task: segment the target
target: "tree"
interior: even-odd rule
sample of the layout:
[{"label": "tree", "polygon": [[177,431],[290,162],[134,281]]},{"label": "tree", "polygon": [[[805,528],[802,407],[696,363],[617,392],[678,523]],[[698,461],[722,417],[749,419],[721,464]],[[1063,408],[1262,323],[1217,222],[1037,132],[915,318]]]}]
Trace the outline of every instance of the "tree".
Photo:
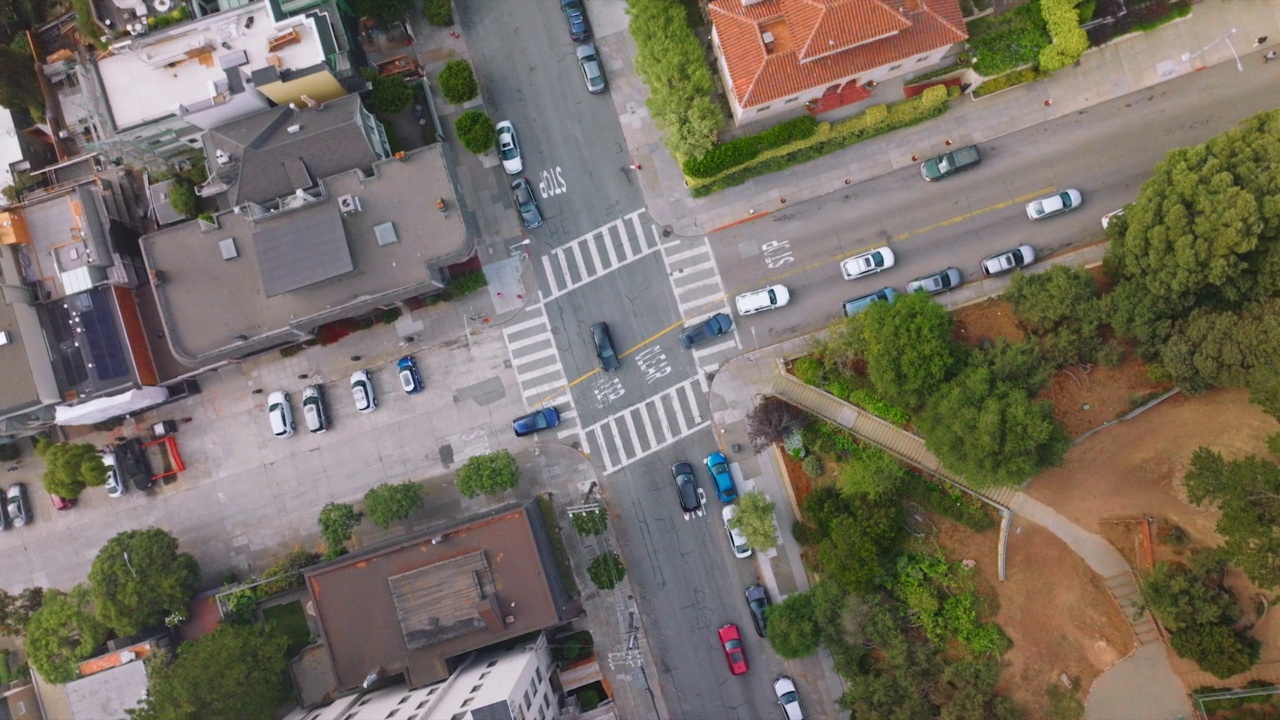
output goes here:
[{"label": "tree", "polygon": [[45,106],[43,97],[30,53],[23,53],[9,47],[0,46],[0,105],[13,111],[30,107],[41,109]]},{"label": "tree", "polygon": [[895,492],[897,488],[908,476],[909,471],[900,461],[878,448],[868,446],[848,460],[840,470],[839,487],[842,492],[855,495],[865,495],[873,500]]},{"label": "tree", "polygon": [[1220,582],[1186,567],[1165,562],[1159,562],[1140,588],[1144,609],[1151,611],[1168,631],[1176,633],[1188,628],[1203,625],[1218,625],[1231,626],[1240,618],[1240,611],[1232,595],[1221,586]]},{"label": "tree", "polygon": [[323,507],[318,518],[318,523],[323,537],[327,546],[331,549],[340,547],[344,548],[353,531],[359,525],[362,516],[351,504],[330,502]]},{"label": "tree", "polygon": [[477,155],[487,154],[494,146],[497,138],[494,124],[487,114],[479,110],[468,110],[460,115],[455,121],[455,130],[460,141],[465,148]]},{"label": "tree", "polygon": [[995,381],[991,369],[977,365],[965,371],[935,397],[917,418],[917,425],[929,448],[949,470],[958,473],[975,485],[983,486],[1020,484],[1043,469],[1058,464],[1070,445],[1070,440],[1054,417],[1051,404],[1043,401],[1032,401],[1023,390]]},{"label": "tree", "polygon": [[1099,333],[1102,315],[1096,282],[1088,270],[1060,265],[1038,274],[1016,273],[1004,296],[1011,304],[1015,312],[1029,327],[1032,334],[1042,339],[1043,354],[1053,367],[1094,360],[1102,344]]},{"label": "tree", "polygon": [[0,589],[0,635],[17,636],[22,634],[32,614],[43,605],[44,589],[38,586],[25,589],[16,596]]},{"label": "tree", "polygon": [[423,12],[425,17],[430,24],[437,27],[445,27],[453,25],[452,4],[451,0],[423,0]]},{"label": "tree", "polygon": [[167,666],[158,662],[148,666],[149,688],[139,709],[126,711],[135,720],[274,720],[281,707],[293,700],[287,680],[288,660],[285,655],[289,639],[271,625],[222,625],[196,642],[185,642],[179,647],[175,662]]},{"label": "tree", "polygon": [[368,17],[377,19],[386,23],[392,23],[404,20],[413,6],[413,0],[351,0],[351,10],[360,17]]},{"label": "tree", "polygon": [[45,438],[36,441],[35,449],[37,453],[45,462],[46,467],[43,477],[43,481],[46,491],[64,498],[74,499],[79,496],[86,486],[100,486],[105,484],[107,471],[101,456],[94,445],[87,443],[55,443]]},{"label": "tree", "polygon": [[414,89],[401,75],[375,75],[372,81],[373,85],[370,97],[376,111],[383,115],[395,115],[405,110],[412,104],[414,96]]},{"label": "tree", "polygon": [[603,509],[576,513],[571,515],[571,521],[576,531],[582,536],[593,536],[603,534],[608,526],[608,515]]},{"label": "tree", "polygon": [[459,491],[469,499],[481,494],[488,495],[496,495],[516,487],[520,478],[519,464],[511,453],[505,449],[486,454],[475,456],[467,460],[459,471],[456,484]]},{"label": "tree", "polygon": [[1250,402],[1259,406],[1266,412],[1280,421],[1280,371],[1273,365],[1262,367],[1254,368],[1249,377],[1248,384]]},{"label": "tree", "polygon": [[1245,305],[1240,312],[1218,311],[1207,307],[1193,310],[1188,317],[1176,323],[1172,334],[1159,352],[1160,359],[1174,381],[1181,387],[1192,392],[1223,386],[1246,386],[1254,372],[1275,367],[1280,360],[1280,297]]},{"label": "tree", "polygon": [[828,535],[818,546],[817,559],[824,576],[849,592],[866,593],[873,591],[882,576],[885,563],[896,551],[900,543],[901,526],[898,520],[898,506],[895,498],[886,498],[876,501],[863,497],[852,501],[849,514],[834,519],[831,523]]},{"label": "tree", "polygon": [[121,636],[133,635],[147,628],[158,626],[172,613],[185,611],[200,575],[198,563],[192,555],[178,552],[179,542],[173,535],[159,528],[149,528],[144,530],[130,530],[117,534],[104,545],[95,558],[89,574],[91,594],[102,622]]},{"label": "tree", "polygon": [[88,591],[83,585],[77,585],[69,594],[52,588],[44,593],[44,604],[32,615],[27,625],[25,648],[30,663],[45,680],[63,685],[78,678],[78,663],[94,655],[107,639],[110,630],[91,612]]},{"label": "tree", "polygon": [[588,575],[596,586],[602,590],[609,590],[614,588],[626,575],[625,569],[619,556],[613,552],[605,552],[593,559],[588,567]]},{"label": "tree", "polygon": [[729,523],[732,528],[741,531],[751,547],[761,551],[769,551],[778,545],[777,527],[774,518],[776,503],[770,501],[766,495],[759,491],[750,491],[740,495],[738,503],[738,513]]},{"label": "tree", "polygon": [[182,178],[175,178],[168,195],[168,201],[174,211],[185,218],[190,219],[196,217],[200,210],[199,199],[192,184]]},{"label": "tree", "polygon": [[1228,560],[1246,574],[1255,585],[1271,588],[1280,586],[1280,467],[1270,461],[1251,455],[1240,460],[1226,461],[1218,452],[1202,447],[1193,452],[1189,469],[1183,480],[1189,501],[1198,505],[1216,503],[1220,513],[1215,529],[1225,540],[1221,550]]},{"label": "tree", "polygon": [[649,88],[648,107],[670,150],[678,159],[706,154],[714,145],[716,135],[724,122],[723,114],[713,100],[715,85],[706,62],[701,42],[686,19],[684,6],[671,0],[632,0],[627,6],[630,33],[636,44],[635,70]]},{"label": "tree", "polygon": [[923,292],[899,296],[893,303],[874,303],[855,320],[846,321],[859,324],[869,376],[879,393],[892,403],[905,408],[918,408],[949,379],[959,366],[962,356],[958,347],[951,337],[953,321],[948,311]]},{"label": "tree", "polygon": [[978,362],[991,369],[994,381],[1022,389],[1030,396],[1034,396],[1047,384],[1049,376],[1038,347],[1033,341],[1011,343],[1001,337],[991,348],[979,352],[976,358]]},{"label": "tree", "polygon": [[464,60],[453,60],[445,64],[438,76],[438,82],[444,99],[452,104],[462,104],[475,98],[478,94],[478,85],[470,64]]},{"label": "tree", "polygon": [[771,605],[766,608],[766,617],[768,625],[767,640],[776,653],[785,659],[797,659],[813,654],[818,648],[821,637],[821,628],[815,613],[812,591],[791,594],[780,603]]},{"label": "tree", "polygon": [[394,522],[408,518],[419,512],[423,506],[423,486],[414,481],[406,481],[397,484],[383,483],[367,491],[364,497],[366,515],[380,528],[387,529]]},{"label": "tree", "polygon": [[1258,641],[1223,625],[1200,625],[1172,633],[1170,645],[1178,655],[1194,661],[1204,670],[1220,678],[1227,678],[1246,671],[1257,662],[1260,654],[1260,645]]},{"label": "tree", "polygon": [[755,452],[762,452],[773,444],[783,442],[788,435],[803,428],[808,423],[808,415],[783,400],[771,396],[758,403],[746,417],[749,439]]}]

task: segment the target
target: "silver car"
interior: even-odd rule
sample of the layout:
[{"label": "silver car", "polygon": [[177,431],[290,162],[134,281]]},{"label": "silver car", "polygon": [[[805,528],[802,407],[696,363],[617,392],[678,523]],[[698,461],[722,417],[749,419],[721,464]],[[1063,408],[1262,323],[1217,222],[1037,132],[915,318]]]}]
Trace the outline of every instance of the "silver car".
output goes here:
[{"label": "silver car", "polygon": [[801,710],[795,683],[789,676],[781,676],[774,681],[773,686],[777,699],[786,719],[787,720],[803,720],[803,714]]},{"label": "silver car", "polygon": [[956,268],[950,267],[941,271],[912,280],[907,285],[907,292],[914,292],[921,291],[932,295],[948,291],[960,286],[963,282],[963,274]]},{"label": "silver car", "polygon": [[602,64],[593,44],[588,43],[576,46],[576,53],[589,93],[596,94],[604,92],[607,86]]},{"label": "silver car", "polygon": [[1026,214],[1030,220],[1037,220],[1064,213],[1081,206],[1082,202],[1082,195],[1077,189],[1068,189],[1055,194],[1032,201],[1026,205]]}]

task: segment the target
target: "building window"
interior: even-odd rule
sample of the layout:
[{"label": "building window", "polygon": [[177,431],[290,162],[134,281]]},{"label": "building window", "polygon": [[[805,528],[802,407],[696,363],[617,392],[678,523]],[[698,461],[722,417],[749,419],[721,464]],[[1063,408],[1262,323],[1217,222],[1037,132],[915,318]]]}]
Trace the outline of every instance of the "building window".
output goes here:
[{"label": "building window", "polygon": [[919,57],[915,62],[918,64],[926,61],[929,60],[929,56]]},{"label": "building window", "polygon": [[480,675],[479,679],[482,680],[488,677],[491,673],[490,671],[485,671]]},{"label": "building window", "polygon": [[784,101],[784,105],[787,105],[798,101],[800,99],[797,97],[793,97]]},{"label": "building window", "polygon": [[357,707],[361,707],[367,704],[372,701],[373,697],[366,697],[358,703]]},{"label": "building window", "polygon": [[464,720],[467,714],[465,711],[457,713],[450,718],[450,720]]},{"label": "building window", "polygon": [[473,693],[478,693],[482,687],[482,684],[476,684],[470,691],[470,693],[475,694]]},{"label": "building window", "polygon": [[410,698],[411,697],[407,695],[401,699],[397,704],[398,705],[402,705],[406,703]]},{"label": "building window", "polygon": [[545,710],[540,709],[539,713],[538,714],[538,720],[545,720],[546,715],[545,714]]},{"label": "building window", "polygon": [[548,693],[543,696],[543,703],[545,708],[548,709],[551,707],[551,702],[550,693]]},{"label": "building window", "polygon": [[497,665],[499,661],[497,659],[490,661],[486,666],[486,668],[491,668]]},{"label": "building window", "polygon": [[535,672],[536,682],[540,685],[543,681],[543,675],[541,671],[540,667],[535,667]]},{"label": "building window", "polygon": [[430,688],[427,693],[427,697],[429,697],[433,695],[438,691],[439,687],[440,686],[435,686],[431,688]]},{"label": "building window", "polygon": [[531,679],[529,688],[529,692],[534,694],[536,697],[537,691],[537,682],[535,679]]},{"label": "building window", "polygon": [[399,708],[394,708],[389,712],[387,716],[387,720],[391,720],[395,715],[397,715]]},{"label": "building window", "polygon": [[756,111],[757,114],[762,113],[770,109],[771,105],[766,105],[758,108]]},{"label": "building window", "polygon": [[424,708],[428,703],[428,700],[424,700],[417,704],[417,705],[414,710],[420,710]]},{"label": "building window", "polygon": [[889,70],[891,72],[895,70],[902,68],[902,64],[897,64],[890,67]]},{"label": "building window", "polygon": [[465,699],[462,703],[460,703],[459,707],[466,707],[470,705],[474,701],[474,697],[470,697]]},{"label": "building window", "polygon": [[530,694],[528,690],[525,690],[523,697],[524,703],[523,703],[526,710],[530,708],[532,703],[531,702],[531,698]]}]

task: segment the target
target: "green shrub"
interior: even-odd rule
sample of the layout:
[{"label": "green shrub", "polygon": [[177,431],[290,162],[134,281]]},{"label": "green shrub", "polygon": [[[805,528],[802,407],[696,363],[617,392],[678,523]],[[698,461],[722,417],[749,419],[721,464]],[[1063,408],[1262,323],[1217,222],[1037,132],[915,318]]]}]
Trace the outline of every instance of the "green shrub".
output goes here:
[{"label": "green shrub", "polygon": [[812,479],[816,479],[822,476],[824,470],[822,461],[820,457],[816,455],[809,455],[802,461],[802,469],[805,474]]},{"label": "green shrub", "polygon": [[882,419],[899,426],[905,425],[909,419],[907,412],[883,400],[870,391],[860,390],[853,390],[848,393],[847,400],[851,403]]},{"label": "green shrub", "polygon": [[804,356],[794,361],[793,366],[793,372],[796,378],[805,383],[816,387],[822,385],[823,373],[823,369],[821,363],[815,358],[808,356]]},{"label": "green shrub", "polygon": [[578,597],[579,590],[571,567],[553,502],[545,495],[539,495],[537,499],[544,526],[547,530],[550,538],[558,576],[567,593],[571,597]]},{"label": "green shrub", "polygon": [[1237,632],[1227,625],[1197,625],[1173,633],[1170,640],[1171,646],[1178,655],[1194,661],[1204,670],[1220,678],[1225,678],[1246,671],[1258,661],[1261,646],[1257,640]]},{"label": "green shrub", "polygon": [[962,63],[957,63],[942,68],[919,75],[905,80],[904,85],[909,86],[921,84],[927,81],[945,76],[965,70],[968,66]]},{"label": "green shrub", "polygon": [[351,504],[330,502],[323,507],[318,517],[318,522],[323,539],[329,548],[345,547],[345,543],[349,540],[353,531],[359,524],[361,520],[361,516]]},{"label": "green shrub", "polygon": [[184,180],[175,180],[170,190],[168,197],[170,206],[179,214],[188,219],[196,217],[199,211],[199,200],[193,186]]},{"label": "green shrub", "polygon": [[449,279],[442,294],[444,300],[456,300],[487,286],[487,278],[483,270],[474,270]]},{"label": "green shrub", "polygon": [[627,5],[628,27],[636,47],[634,66],[636,73],[648,86],[649,94],[646,104],[671,153],[678,158],[700,156],[712,150],[715,137],[724,123],[723,111],[713,99],[716,88],[700,39],[687,20],[687,12],[683,4],[674,0],[631,0]]},{"label": "green shrub", "polygon": [[915,501],[927,511],[959,522],[975,532],[984,532],[996,526],[996,520],[992,510],[981,501],[939,480],[931,480],[914,473],[909,473],[900,485],[903,496]]},{"label": "green shrub", "polygon": [[400,307],[393,307],[377,312],[377,322],[384,325],[390,325],[395,323],[402,315],[402,311]]},{"label": "green shrub", "polygon": [[414,90],[404,78],[398,75],[375,76],[372,81],[371,101],[377,113],[383,115],[395,115],[405,110],[412,104],[414,97]]},{"label": "green shrub", "polygon": [[609,590],[615,587],[625,576],[626,572],[619,556],[613,552],[606,552],[596,557],[588,566],[588,575],[596,586],[602,590]]},{"label": "green shrub", "polygon": [[1006,89],[1034,81],[1040,76],[1033,68],[1024,68],[982,81],[984,82],[971,92],[974,97],[982,97]]},{"label": "green shrub", "polygon": [[1080,26],[1080,16],[1076,6],[1078,0],[1040,0],[1041,12],[1049,34],[1053,41],[1052,44],[1042,49],[1039,55],[1039,67],[1042,72],[1049,73],[1075,63],[1089,47],[1089,40],[1087,34]]},{"label": "green shrub", "polygon": [[756,134],[716,145],[709,153],[686,159],[682,166],[685,175],[697,178],[711,178],[754,159],[760,152],[812,137],[817,130],[817,122],[811,115],[804,115],[785,122]]},{"label": "green shrub", "polygon": [[519,466],[513,454],[507,449],[470,457],[460,469],[457,476],[456,485],[459,491],[468,498],[473,498],[481,494],[489,496],[501,494],[517,486],[520,475]]},{"label": "green shrub", "polygon": [[487,114],[479,110],[470,110],[461,114],[455,121],[455,130],[460,141],[466,149],[478,155],[487,154],[494,146],[496,142],[496,130],[492,121]]},{"label": "green shrub", "polygon": [[411,480],[397,484],[383,483],[367,491],[364,497],[366,514],[379,528],[388,529],[393,522],[411,517],[423,508],[423,486]]},{"label": "green shrub", "polygon": [[603,534],[608,526],[608,517],[606,511],[598,509],[594,511],[571,514],[571,521],[576,531],[582,536],[593,536]]},{"label": "green shrub", "polygon": [[597,708],[602,700],[601,693],[593,688],[587,688],[578,692],[576,696],[580,707],[583,712],[588,712]]},{"label": "green shrub", "polygon": [[1042,49],[1048,46],[1052,41],[1038,2],[1032,2],[1002,14],[984,17],[966,24],[970,34],[969,45],[977,56],[973,66],[976,72],[986,77],[992,77],[1021,66],[1028,65],[1038,60]]},{"label": "green shrub", "polygon": [[452,60],[445,65],[439,74],[438,81],[442,94],[446,101],[452,104],[462,104],[475,98],[478,94],[478,85],[470,64],[463,60]]},{"label": "green shrub", "polygon": [[1191,8],[1189,3],[1176,7],[1168,14],[1163,17],[1133,26],[1129,32],[1147,32],[1158,28],[1173,21],[1191,14]]},{"label": "green shrub", "polygon": [[1272,454],[1280,455],[1280,432],[1276,432],[1268,436],[1266,441],[1268,449]]},{"label": "green shrub", "polygon": [[299,588],[303,587],[304,583],[302,571],[306,568],[316,564],[321,561],[321,555],[304,548],[297,548],[283,558],[272,565],[264,572],[263,579],[272,581],[255,587],[260,598],[265,598]]},{"label": "green shrub", "polygon": [[439,27],[445,27],[453,25],[452,5],[451,0],[423,0],[423,8],[424,16],[431,25]]}]

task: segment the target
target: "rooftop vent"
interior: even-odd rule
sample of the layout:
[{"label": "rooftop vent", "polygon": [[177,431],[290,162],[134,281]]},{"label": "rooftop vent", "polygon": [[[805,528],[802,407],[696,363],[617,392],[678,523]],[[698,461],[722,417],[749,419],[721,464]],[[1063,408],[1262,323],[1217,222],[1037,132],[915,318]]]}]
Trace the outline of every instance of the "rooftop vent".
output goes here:
[{"label": "rooftop vent", "polygon": [[768,31],[762,32],[762,38],[767,52],[773,52],[775,39],[773,33]]},{"label": "rooftop vent", "polygon": [[295,134],[301,131],[301,125],[295,124],[296,125],[291,125],[287,127],[287,132],[291,134]]},{"label": "rooftop vent", "polygon": [[215,156],[217,161],[220,166],[224,166],[231,162],[231,158],[228,153],[221,149],[216,151]]},{"label": "rooftop vent", "polygon": [[398,240],[393,223],[383,223],[374,227],[375,236],[379,246],[386,246],[392,244],[398,243]]},{"label": "rooftop vent", "polygon": [[221,254],[224,261],[233,259],[238,257],[238,251],[235,242],[233,238],[225,238],[218,243]]},{"label": "rooftop vent", "polygon": [[0,346],[4,346],[10,344],[12,340],[10,333],[7,331],[0,331]]},{"label": "rooftop vent", "polygon": [[361,205],[358,197],[351,194],[343,195],[338,197],[339,208],[342,214],[353,214],[361,211]]},{"label": "rooftop vent", "polygon": [[514,615],[506,615],[504,618],[504,623],[508,625],[513,624],[516,619]]}]

